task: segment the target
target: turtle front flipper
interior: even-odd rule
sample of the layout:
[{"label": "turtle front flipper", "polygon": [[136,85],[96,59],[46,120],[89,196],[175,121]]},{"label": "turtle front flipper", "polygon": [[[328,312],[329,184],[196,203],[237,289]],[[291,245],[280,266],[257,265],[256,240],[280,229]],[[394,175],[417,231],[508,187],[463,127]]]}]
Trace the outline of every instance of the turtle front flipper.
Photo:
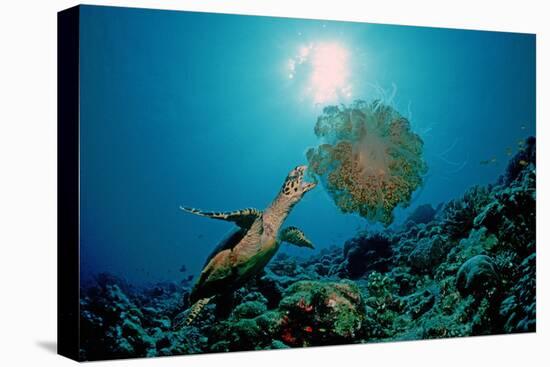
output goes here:
[{"label": "turtle front flipper", "polygon": [[254,208],[248,208],[235,211],[227,212],[207,212],[199,210],[194,208],[186,207],[180,207],[181,210],[194,214],[205,217],[233,222],[239,227],[247,229],[251,226],[254,221],[262,216],[262,211]]},{"label": "turtle front flipper", "polygon": [[301,230],[293,226],[289,226],[282,230],[280,235],[279,240],[301,247],[305,247],[313,249],[314,247],[312,243],[305,235]]}]

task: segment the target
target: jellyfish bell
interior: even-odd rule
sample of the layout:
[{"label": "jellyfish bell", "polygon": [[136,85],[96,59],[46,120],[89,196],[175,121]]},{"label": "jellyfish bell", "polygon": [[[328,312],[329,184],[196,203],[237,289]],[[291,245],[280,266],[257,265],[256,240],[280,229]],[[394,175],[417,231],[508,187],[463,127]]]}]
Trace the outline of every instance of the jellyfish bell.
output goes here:
[{"label": "jellyfish bell", "polygon": [[424,176],[427,171],[427,167],[423,159],[423,143],[420,137],[411,130],[409,122],[394,109],[377,101],[371,102],[357,101],[348,106],[343,105],[326,107],[316,123],[315,133],[322,143],[317,147],[308,149],[307,156],[311,172],[315,173],[337,206],[345,213],[356,213],[369,220],[389,225],[393,220],[393,210],[398,206],[408,207],[414,191],[422,185]]}]

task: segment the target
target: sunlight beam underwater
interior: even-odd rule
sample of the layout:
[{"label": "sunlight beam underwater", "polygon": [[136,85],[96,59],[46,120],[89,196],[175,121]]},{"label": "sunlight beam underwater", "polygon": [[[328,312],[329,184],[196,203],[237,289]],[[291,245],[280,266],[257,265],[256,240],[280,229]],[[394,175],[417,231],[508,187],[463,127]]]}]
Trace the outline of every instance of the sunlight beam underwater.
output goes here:
[{"label": "sunlight beam underwater", "polygon": [[345,47],[336,42],[319,42],[300,47],[296,56],[288,60],[288,75],[289,79],[293,79],[299,75],[305,78],[306,82],[305,89],[307,95],[312,99],[315,104],[320,104],[338,101],[352,96],[352,87],[349,81],[350,72],[349,61],[349,52]]}]

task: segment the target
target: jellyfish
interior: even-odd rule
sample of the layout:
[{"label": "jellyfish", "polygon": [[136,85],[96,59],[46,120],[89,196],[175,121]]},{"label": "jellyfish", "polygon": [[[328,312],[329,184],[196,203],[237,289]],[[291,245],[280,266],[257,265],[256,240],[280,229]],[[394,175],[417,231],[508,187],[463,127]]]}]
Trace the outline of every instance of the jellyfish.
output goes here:
[{"label": "jellyfish", "polygon": [[407,207],[410,203],[413,192],[422,185],[427,166],[423,158],[423,140],[411,130],[410,123],[393,108],[377,100],[370,102],[358,100],[349,105],[331,106],[325,107],[315,126],[314,132],[321,142],[319,146],[311,148],[306,153],[309,164],[309,170],[322,184],[340,210],[345,213],[356,213],[372,222],[379,222],[387,226],[393,222],[393,210],[398,206]]}]

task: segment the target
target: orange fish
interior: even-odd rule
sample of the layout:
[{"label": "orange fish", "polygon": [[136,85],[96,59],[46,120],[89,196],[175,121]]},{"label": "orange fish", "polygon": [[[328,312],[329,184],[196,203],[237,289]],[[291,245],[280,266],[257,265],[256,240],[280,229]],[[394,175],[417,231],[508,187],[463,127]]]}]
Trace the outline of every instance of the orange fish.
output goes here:
[{"label": "orange fish", "polygon": [[311,326],[307,326],[304,328],[304,332],[305,331],[309,333],[310,333],[314,330],[313,329]]}]

